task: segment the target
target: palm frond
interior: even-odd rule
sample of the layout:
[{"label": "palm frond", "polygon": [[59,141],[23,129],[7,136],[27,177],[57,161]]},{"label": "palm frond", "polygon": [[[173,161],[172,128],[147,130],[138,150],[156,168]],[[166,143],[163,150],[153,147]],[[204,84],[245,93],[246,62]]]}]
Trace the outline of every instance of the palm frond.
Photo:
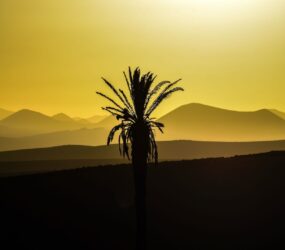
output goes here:
[{"label": "palm frond", "polygon": [[131,84],[133,82],[133,78],[132,74],[131,67],[128,68],[129,72],[129,76],[130,82]]},{"label": "palm frond", "polygon": [[122,96],[121,95],[120,93],[121,91],[118,92],[118,91],[109,81],[102,77],[103,80],[115,94],[126,107],[128,109],[129,109],[130,114],[132,112],[133,112],[132,108],[128,104],[125,100],[126,99]]},{"label": "palm frond", "polygon": [[146,98],[145,106],[144,108],[146,109],[148,105],[150,100],[151,100],[152,96],[153,96],[160,90],[162,86],[166,84],[171,83],[170,81],[163,81],[159,83],[153,88],[153,90],[149,92]]},{"label": "palm frond", "polygon": [[148,72],[145,79],[144,90],[144,99],[146,100],[149,93],[151,87],[153,83],[157,76],[155,76],[150,72]]},{"label": "palm frond", "polygon": [[171,83],[167,86],[166,87],[162,92],[163,93],[164,93],[174,86],[175,85],[183,79],[179,79],[177,80],[172,83]]},{"label": "palm frond", "polygon": [[128,139],[127,135],[126,137],[126,132],[125,127],[122,127],[122,130],[120,136],[122,138],[123,144],[123,148],[122,153],[123,151],[123,157],[127,156],[128,159],[130,159],[129,154]]},{"label": "palm frond", "polygon": [[115,116],[117,120],[124,118],[123,117],[120,113],[116,113],[116,112],[110,110],[103,107],[102,106],[102,110],[109,112],[112,116]]},{"label": "palm frond", "polygon": [[113,103],[117,108],[118,106],[118,108],[123,110],[122,106],[121,106],[111,98],[104,94],[100,92],[96,92],[96,94],[97,94],[108,100]]},{"label": "palm frond", "polygon": [[119,150],[120,155],[122,155],[121,142],[121,133],[118,138],[118,142]]},{"label": "palm frond", "polygon": [[[108,106],[102,108],[121,121],[121,123],[112,128],[107,139],[107,146],[113,141],[115,133],[119,131],[118,141],[119,143],[119,153],[130,160],[129,145],[133,146],[137,137],[141,130],[136,129],[139,128],[146,129],[145,133],[145,149],[147,161],[151,161],[158,162],[158,147],[155,138],[155,132],[157,128],[162,134],[163,132],[164,124],[157,122],[154,117],[149,117],[161,103],[175,92],[184,90],[183,88],[174,86],[182,79],[178,79],[176,82],[164,81],[160,82],[152,88],[152,86],[156,78],[153,73],[149,72],[145,74],[141,74],[140,68],[138,67],[133,70],[129,67],[127,73],[123,71],[124,76],[128,89],[129,93],[125,93],[122,89],[116,89],[113,84],[112,84],[104,78],[102,79],[119,99],[119,103],[108,96],[100,92],[95,92],[99,95],[103,97],[112,103],[115,107]],[[155,100],[151,102],[152,98]]]},{"label": "palm frond", "polygon": [[130,83],[124,70],[123,72],[125,79],[126,82],[130,93],[131,93]]},{"label": "palm frond", "polygon": [[131,104],[123,90],[119,89],[119,90],[123,97],[125,101],[125,105],[128,107],[131,112],[133,116],[135,116],[135,112]]},{"label": "palm frond", "polygon": [[184,89],[180,87],[175,87],[177,88],[174,88],[164,93],[163,93],[157,97],[157,98],[152,104],[146,113],[146,117],[149,117],[153,111],[157,108],[159,104],[175,92],[180,91],[184,91]]},{"label": "palm frond", "polygon": [[121,128],[122,128],[122,124],[118,124],[120,125],[117,125],[111,129],[111,130],[108,136],[107,141],[107,145],[109,145],[112,141],[116,132]]},{"label": "palm frond", "polygon": [[151,126],[155,128],[158,128],[161,133],[164,133],[162,128],[164,128],[164,124],[157,122],[152,121],[151,123],[150,121]]},{"label": "palm frond", "polygon": [[[180,81],[182,80],[180,79],[177,80],[171,83],[170,81],[164,81],[158,84],[155,89],[153,89],[152,93],[151,91],[148,98],[147,103],[148,104],[152,96],[156,94],[165,84],[168,84],[161,92],[157,98],[157,99],[166,92],[170,89]],[[147,108],[147,107],[148,106],[144,107]]]},{"label": "palm frond", "polygon": [[108,106],[103,108],[105,110],[111,110],[119,113],[123,115],[125,113],[121,110],[113,107]]}]

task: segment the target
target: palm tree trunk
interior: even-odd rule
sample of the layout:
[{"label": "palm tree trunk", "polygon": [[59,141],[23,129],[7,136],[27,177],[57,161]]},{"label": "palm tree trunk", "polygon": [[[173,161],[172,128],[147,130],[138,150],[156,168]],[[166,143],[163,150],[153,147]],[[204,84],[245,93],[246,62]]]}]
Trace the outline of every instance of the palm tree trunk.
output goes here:
[{"label": "palm tree trunk", "polygon": [[136,128],[132,148],[132,159],[134,178],[135,196],[136,218],[137,227],[136,228],[136,250],[146,250],[146,188],[147,166],[147,148],[148,136],[143,132],[145,131],[144,126],[137,126],[137,130]]}]

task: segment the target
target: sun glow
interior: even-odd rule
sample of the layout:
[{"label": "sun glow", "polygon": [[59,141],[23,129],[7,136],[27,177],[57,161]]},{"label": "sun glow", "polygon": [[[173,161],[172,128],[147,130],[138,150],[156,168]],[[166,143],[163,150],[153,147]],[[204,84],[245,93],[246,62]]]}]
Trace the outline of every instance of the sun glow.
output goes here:
[{"label": "sun glow", "polygon": [[194,8],[200,8],[200,7],[213,10],[218,9],[220,10],[227,9],[237,10],[237,8],[246,8],[252,6],[257,3],[264,1],[262,0],[261,1],[255,0],[160,0],[155,2],[159,4],[160,5],[164,4],[169,5],[173,6],[171,7],[178,6],[176,7],[187,6],[191,6]]},{"label": "sun glow", "polygon": [[[253,17],[258,16],[261,9],[265,2],[264,0],[159,0],[154,3],[160,11],[156,16],[158,22],[163,18],[164,22],[168,22],[170,17],[173,24],[179,26],[181,19],[184,24],[189,23],[190,25],[194,25],[198,24],[210,27],[210,26],[215,25],[222,29],[229,27],[231,24],[235,24],[241,27]],[[147,2],[149,5],[150,10],[154,4],[148,0]]]},{"label": "sun glow", "polygon": [[128,66],[140,66],[144,71],[151,70],[158,75],[159,80],[183,78],[182,84],[186,91],[170,99],[160,110],[162,114],[183,104],[195,102],[239,110],[253,110],[267,107],[285,110],[284,92],[285,42],[285,1],[279,0],[128,0],[121,1],[115,0],[104,1],[98,0],[51,0],[47,1],[27,0],[0,0],[0,48],[0,99],[2,108],[13,110],[28,108],[51,114],[58,112],[64,112],[78,116],[90,116],[102,112],[100,108],[105,103],[94,96],[94,90],[101,90],[102,85],[101,76],[104,76],[119,88],[123,81],[122,70],[126,70]]}]

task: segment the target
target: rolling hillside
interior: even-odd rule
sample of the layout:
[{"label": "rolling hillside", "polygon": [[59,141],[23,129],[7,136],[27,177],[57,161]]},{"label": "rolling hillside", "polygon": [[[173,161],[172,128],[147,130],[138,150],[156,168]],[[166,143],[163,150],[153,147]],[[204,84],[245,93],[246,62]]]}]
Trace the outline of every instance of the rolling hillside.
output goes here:
[{"label": "rolling hillside", "polygon": [[[160,160],[170,160],[193,159],[215,157],[227,157],[237,155],[251,154],[264,152],[285,150],[285,141],[252,142],[242,142],[238,143],[228,142],[210,142],[188,141],[164,141],[162,142],[158,142],[159,156]],[[45,160],[95,159],[120,159],[122,158],[119,153],[117,143],[109,146],[94,146],[96,147],[89,146],[71,145],[46,148],[30,149],[12,151],[0,152],[0,161],[22,161]]]}]

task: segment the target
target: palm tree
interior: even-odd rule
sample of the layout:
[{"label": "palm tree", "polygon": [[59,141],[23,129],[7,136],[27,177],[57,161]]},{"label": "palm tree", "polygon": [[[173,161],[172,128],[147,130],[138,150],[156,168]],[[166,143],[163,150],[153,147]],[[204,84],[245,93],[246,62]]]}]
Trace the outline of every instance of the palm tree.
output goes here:
[{"label": "palm tree", "polygon": [[[132,160],[135,190],[135,199],[137,226],[136,242],[137,250],[144,250],[146,247],[146,189],[147,163],[152,160],[158,163],[158,150],[155,138],[154,129],[156,128],[163,133],[164,125],[154,120],[151,116],[158,106],[167,98],[175,92],[179,91],[183,91],[183,88],[175,86],[181,79],[173,82],[167,81],[160,82],[154,86],[152,86],[156,77],[150,72],[141,75],[140,69],[137,67],[133,72],[129,66],[128,75],[123,71],[129,92],[128,97],[122,89],[116,89],[110,82],[103,78],[103,80],[115,95],[118,101],[100,92],[96,93],[112,103],[112,106],[102,107],[102,109],[110,113],[118,119],[120,123],[111,129],[107,141],[107,146],[111,143],[116,132],[119,131],[119,149],[120,153]],[[131,145],[131,158],[129,152],[129,145]]]}]

